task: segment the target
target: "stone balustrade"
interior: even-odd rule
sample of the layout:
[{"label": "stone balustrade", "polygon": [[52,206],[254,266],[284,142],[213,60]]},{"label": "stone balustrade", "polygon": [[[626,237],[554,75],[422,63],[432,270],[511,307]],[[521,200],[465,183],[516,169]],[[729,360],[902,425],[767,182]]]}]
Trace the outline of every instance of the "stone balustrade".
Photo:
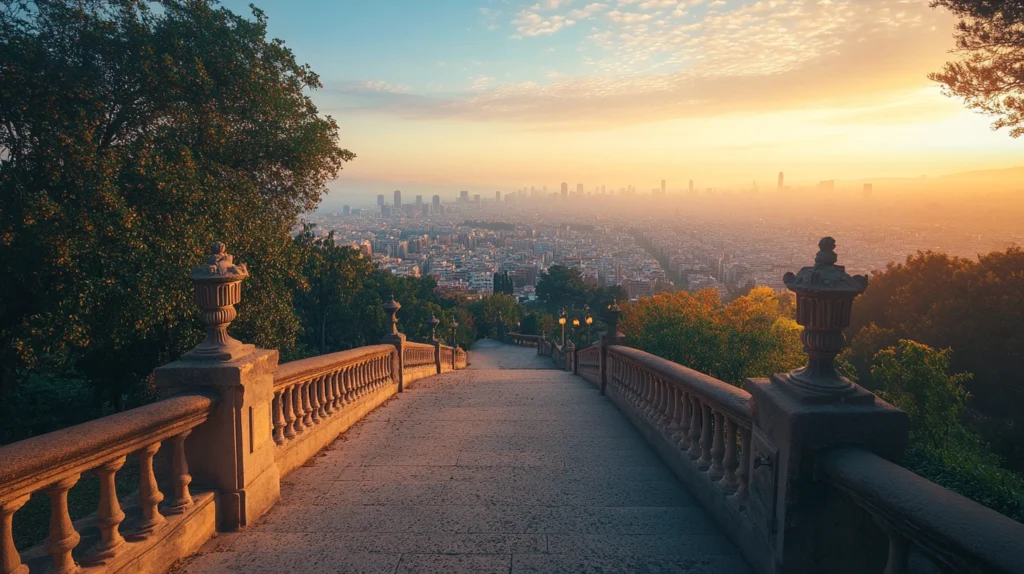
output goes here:
[{"label": "stone balustrade", "polygon": [[440,355],[441,372],[448,372],[455,369],[455,350],[453,347],[441,345],[439,349]]},{"label": "stone balustrade", "polygon": [[[190,434],[207,420],[218,399],[205,393],[187,393],[106,417],[0,447],[0,574],[24,574],[31,570],[67,574],[80,571],[80,566],[108,571],[158,571],[170,564],[160,546],[173,549],[174,556],[194,551],[214,532],[215,514],[212,495],[207,492],[193,494],[190,490],[189,457]],[[46,493],[50,506],[49,535],[42,547],[26,550],[24,560],[14,545],[13,528],[15,515],[33,494]],[[68,507],[68,491],[89,471],[99,478],[99,501],[96,513],[82,521],[72,522]],[[119,498],[114,481],[130,455],[138,458],[139,490],[131,505]],[[167,496],[158,483],[153,457],[162,450],[167,454]]]},{"label": "stone balustrade", "polygon": [[439,357],[437,355],[439,349],[432,344],[426,344],[407,341],[403,346],[403,364],[405,385],[407,385],[417,380],[438,374]]},{"label": "stone balustrade", "polygon": [[596,386],[600,388],[601,378],[601,350],[600,345],[591,345],[577,352],[578,362],[576,373]]},{"label": "stone balustrade", "polygon": [[896,574],[932,570],[936,571],[996,574],[1018,574],[1024,570],[1024,525],[933,483],[869,451],[853,448],[837,448],[822,456],[822,468],[838,494],[866,512],[886,536],[888,545],[884,566],[885,574]]},{"label": "stone balustrade", "polygon": [[460,348],[455,348],[455,369],[462,369],[468,367],[468,352]]}]

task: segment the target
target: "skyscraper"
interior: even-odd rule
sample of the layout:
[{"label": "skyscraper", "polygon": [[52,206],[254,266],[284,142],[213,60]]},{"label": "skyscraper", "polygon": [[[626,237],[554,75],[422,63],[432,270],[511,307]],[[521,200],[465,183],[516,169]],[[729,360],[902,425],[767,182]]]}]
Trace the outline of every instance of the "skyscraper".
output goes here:
[{"label": "skyscraper", "polygon": [[582,197],[584,194],[584,184],[578,182],[576,190],[576,193],[578,197]]},{"label": "skyscraper", "polygon": [[779,191],[782,191],[784,187],[784,174],[781,170],[778,175],[778,182],[777,186]]},{"label": "skyscraper", "polygon": [[400,209],[402,204],[401,194],[401,190],[395,190],[394,193],[394,206],[396,209]]},{"label": "skyscraper", "polygon": [[495,191],[495,201],[500,203],[501,199],[501,192],[499,191]]},{"label": "skyscraper", "polygon": [[433,208],[435,213],[439,213],[440,211],[440,196],[438,195],[434,195],[432,199]]},{"label": "skyscraper", "polygon": [[385,206],[385,197],[382,193],[377,196],[377,205],[381,207]]},{"label": "skyscraper", "polygon": [[563,198],[568,196],[568,186],[567,182],[562,182],[561,185],[561,194]]},{"label": "skyscraper", "polygon": [[460,193],[460,200],[463,202],[468,202],[469,200],[469,192],[463,189]]},{"label": "skyscraper", "polygon": [[418,211],[420,209],[423,203],[423,196],[421,195],[416,195],[415,198],[415,203]]},{"label": "skyscraper", "polygon": [[690,179],[688,185],[688,190],[691,195],[694,191],[694,183],[693,179]]},{"label": "skyscraper", "polygon": [[666,180],[662,178],[661,183],[661,194],[663,197],[666,193]]},{"label": "skyscraper", "polygon": [[344,216],[349,216],[351,212],[350,206],[349,205],[345,205],[343,206],[343,210],[342,212]]}]

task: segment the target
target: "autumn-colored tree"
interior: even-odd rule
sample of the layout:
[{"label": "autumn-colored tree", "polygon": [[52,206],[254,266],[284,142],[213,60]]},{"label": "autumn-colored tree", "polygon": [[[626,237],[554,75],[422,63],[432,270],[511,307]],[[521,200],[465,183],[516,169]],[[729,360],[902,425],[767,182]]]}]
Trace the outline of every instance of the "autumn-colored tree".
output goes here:
[{"label": "autumn-colored tree", "polygon": [[[206,0],[142,2],[123,0],[0,0],[0,395],[0,403],[24,394],[28,371],[84,380],[96,391],[92,401],[121,407],[134,401],[152,367],[175,358],[201,338],[188,279],[189,268],[203,261],[213,240],[224,240],[238,261],[247,263],[251,273],[233,330],[239,338],[266,347],[292,347],[300,327],[292,307],[292,291],[301,280],[302,264],[289,234],[299,214],[314,207],[344,163],[355,156],[338,145],[338,125],[318,113],[307,92],[320,87],[318,75],[297,62],[283,42],[266,38],[266,19],[258,9],[247,19]],[[20,433],[46,430],[25,425]]]},{"label": "autumn-colored tree", "polygon": [[799,339],[799,326],[786,314],[779,295],[769,288],[759,287],[726,305],[720,300],[717,291],[708,289],[690,293],[684,291],[642,299],[624,307],[621,327],[630,345],[739,386],[747,377],[762,377],[791,370],[806,362]]}]

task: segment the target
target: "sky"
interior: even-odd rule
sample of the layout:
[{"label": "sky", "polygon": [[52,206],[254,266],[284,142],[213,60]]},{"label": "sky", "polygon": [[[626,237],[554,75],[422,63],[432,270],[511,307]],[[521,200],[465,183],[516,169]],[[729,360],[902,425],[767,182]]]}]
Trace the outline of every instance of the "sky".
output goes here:
[{"label": "sky", "polygon": [[[560,183],[653,189],[665,178],[670,190],[683,189],[692,178],[699,188],[758,184],[772,187],[780,170],[790,182],[927,176],[1024,165],[1024,141],[990,129],[991,119],[964,108],[959,101],[945,97],[927,75],[951,58],[953,17],[921,0],[545,0],[522,2],[511,0],[333,0],[253,0],[269,17],[269,35],[280,38],[321,76],[324,88],[310,94],[320,111],[339,120],[342,144],[358,156],[330,186],[335,197],[359,197],[400,188],[409,193],[509,191],[534,184],[556,190]],[[232,10],[247,13],[247,0],[224,2]]]}]

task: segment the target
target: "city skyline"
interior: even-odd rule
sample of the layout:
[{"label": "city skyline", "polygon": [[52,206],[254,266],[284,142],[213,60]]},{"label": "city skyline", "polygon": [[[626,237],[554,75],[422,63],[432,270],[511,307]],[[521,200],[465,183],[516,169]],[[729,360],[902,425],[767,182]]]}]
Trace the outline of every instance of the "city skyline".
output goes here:
[{"label": "city skyline", "polygon": [[[330,188],[337,193],[357,191],[376,182],[489,187],[507,192],[524,182],[591,181],[617,187],[633,182],[641,189],[655,187],[659,179],[682,182],[692,178],[711,187],[770,181],[783,166],[795,181],[921,176],[1024,165],[1024,143],[989,128],[990,121],[948,98],[925,76],[951,57],[953,18],[923,1],[828,2],[809,5],[787,0],[773,3],[646,0],[508,2],[460,1],[434,5],[382,2],[326,6],[305,2],[262,2],[271,35],[285,38],[298,59],[316,69],[326,87],[310,93],[322,112],[338,119],[342,143],[358,155]],[[226,5],[245,14],[244,2],[233,0]],[[359,58],[337,58],[350,52]]]}]

